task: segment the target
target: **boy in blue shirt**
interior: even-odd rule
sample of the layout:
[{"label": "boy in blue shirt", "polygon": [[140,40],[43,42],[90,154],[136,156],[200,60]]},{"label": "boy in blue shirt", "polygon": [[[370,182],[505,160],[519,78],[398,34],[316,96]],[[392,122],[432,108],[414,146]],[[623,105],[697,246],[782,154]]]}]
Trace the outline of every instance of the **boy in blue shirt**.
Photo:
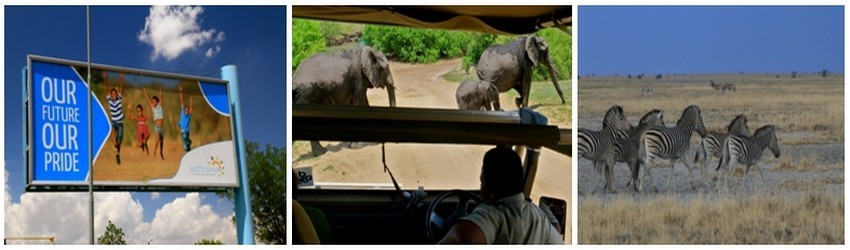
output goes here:
[{"label": "boy in blue shirt", "polygon": [[190,97],[190,102],[189,106],[185,106],[182,91],[182,86],[178,86],[179,94],[181,102],[181,109],[179,122],[179,126],[181,130],[181,136],[183,144],[183,148],[187,153],[191,148],[192,141],[189,136],[190,131],[189,130],[190,126],[189,125],[191,117],[193,110],[192,105],[193,107],[193,97]]}]

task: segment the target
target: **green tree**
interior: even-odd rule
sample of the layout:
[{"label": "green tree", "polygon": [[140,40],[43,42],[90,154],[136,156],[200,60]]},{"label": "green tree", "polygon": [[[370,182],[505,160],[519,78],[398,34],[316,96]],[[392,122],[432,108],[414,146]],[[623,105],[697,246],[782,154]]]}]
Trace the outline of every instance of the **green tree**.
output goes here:
[{"label": "green tree", "polygon": [[97,244],[104,245],[127,245],[124,238],[125,234],[124,235],[123,229],[117,227],[109,220],[104,234],[97,238]]},{"label": "green tree", "polygon": [[314,54],[325,50],[325,39],[320,29],[319,23],[315,21],[299,19],[294,19],[292,29],[292,61],[292,71],[294,72],[303,60]]},{"label": "green tree", "polygon": [[215,239],[202,239],[197,242],[194,243],[194,245],[224,245],[224,243],[219,240]]},{"label": "green tree", "polygon": [[463,56],[466,51],[467,45],[473,40],[473,35],[467,32],[451,31],[430,29],[375,25],[366,25],[363,30],[363,38],[367,44],[383,52],[389,57],[403,61],[418,63],[429,63],[434,62],[442,58],[455,58]]},{"label": "green tree", "polygon": [[[246,150],[250,191],[251,195],[252,211],[254,218],[254,228],[256,239],[268,244],[286,244],[286,171],[287,167],[286,150],[268,145],[262,151],[257,143],[246,141]],[[234,193],[230,190],[220,194],[233,201]]]}]

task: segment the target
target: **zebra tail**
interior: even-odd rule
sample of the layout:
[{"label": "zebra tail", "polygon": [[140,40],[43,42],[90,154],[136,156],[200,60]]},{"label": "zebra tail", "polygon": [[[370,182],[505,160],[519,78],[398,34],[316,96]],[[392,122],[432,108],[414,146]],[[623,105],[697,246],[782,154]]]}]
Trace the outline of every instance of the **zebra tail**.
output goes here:
[{"label": "zebra tail", "polygon": [[715,171],[719,171],[724,162],[728,162],[729,160],[728,143],[726,142],[730,139],[728,137],[724,139],[720,145],[721,145],[721,156]]},{"label": "zebra tail", "polygon": [[700,149],[696,150],[694,159],[694,163],[698,163],[700,158],[701,153],[703,155],[707,154],[706,150],[705,149],[704,143],[703,141],[700,145]]},{"label": "zebra tail", "polygon": [[632,173],[632,181],[636,186],[637,184],[641,167],[643,161],[642,159],[638,159],[636,162],[634,171]]}]

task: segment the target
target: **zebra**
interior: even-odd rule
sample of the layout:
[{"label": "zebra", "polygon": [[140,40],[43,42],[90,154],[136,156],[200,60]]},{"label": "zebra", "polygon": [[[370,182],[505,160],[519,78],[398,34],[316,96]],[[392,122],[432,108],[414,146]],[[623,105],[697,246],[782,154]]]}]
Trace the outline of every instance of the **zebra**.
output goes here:
[{"label": "zebra", "polygon": [[727,84],[723,84],[721,88],[724,93],[728,91],[736,92],[736,88],[735,84],[729,83],[725,83]]},{"label": "zebra", "polygon": [[641,97],[645,97],[646,95],[650,95],[650,94],[654,95],[654,91],[651,85],[645,85],[640,89]]},{"label": "zebra", "polygon": [[[671,170],[667,182],[667,187],[669,191],[670,180],[675,173],[675,162],[689,149],[691,135],[695,130],[701,137],[705,137],[706,131],[701,116],[700,108],[696,105],[689,105],[683,112],[675,127],[660,126],[648,129],[641,137],[640,156],[644,157],[644,162],[646,165],[646,171],[639,179],[638,184],[641,183],[645,175],[650,175],[650,181],[654,182],[651,176],[651,170],[650,166],[656,158],[668,159],[670,164]],[[691,169],[686,166],[690,176],[692,185],[693,185],[693,178]],[[638,193],[642,189],[640,185],[637,186]]]},{"label": "zebra", "polygon": [[[578,131],[578,142],[579,140],[578,152],[580,156],[592,161],[595,169],[606,181],[605,189],[615,192],[611,170],[614,164],[614,157],[609,153],[612,149],[614,144],[614,140],[618,138],[627,138],[629,130],[633,129],[633,126],[627,121],[621,106],[617,105],[608,109],[603,120],[603,128],[599,131],[581,128]],[[595,189],[599,182],[594,185]]]},{"label": "zebra", "polygon": [[722,142],[731,134],[751,136],[747,124],[747,119],[745,115],[742,114],[735,117],[731,123],[727,127],[726,132],[719,132],[709,131],[705,137],[701,141],[700,146],[696,152],[694,158],[694,163],[699,163],[701,157],[702,159],[701,177],[702,175],[705,182],[705,169],[708,168],[708,164],[711,156],[719,158],[721,157],[721,152],[720,147]]},{"label": "zebra", "polygon": [[638,182],[638,174],[640,171],[640,165],[643,163],[639,156],[640,137],[647,129],[658,126],[664,126],[662,110],[654,109],[642,116],[637,127],[634,127],[629,133],[629,137],[622,139],[615,139],[613,151],[615,162],[622,162],[627,164],[631,172],[631,178],[627,185],[628,186],[634,184],[635,191],[637,190]]},{"label": "zebra", "polygon": [[721,149],[721,157],[716,170],[717,172],[723,165],[727,165],[727,172],[724,178],[724,186],[728,186],[728,177],[732,174],[738,163],[746,165],[744,172],[746,177],[750,168],[755,165],[758,170],[763,183],[766,183],[762,172],[757,163],[765,149],[769,148],[776,158],[780,158],[780,153],[774,125],[765,125],[755,131],[754,136],[738,135],[731,135],[723,141]]}]

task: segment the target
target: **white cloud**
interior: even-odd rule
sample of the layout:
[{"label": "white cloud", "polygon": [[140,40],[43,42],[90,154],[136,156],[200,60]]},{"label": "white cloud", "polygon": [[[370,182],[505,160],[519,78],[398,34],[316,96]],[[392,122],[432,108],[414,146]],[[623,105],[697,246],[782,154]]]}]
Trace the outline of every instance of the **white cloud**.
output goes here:
[{"label": "white cloud", "polygon": [[170,242],[185,242],[185,239],[195,239],[192,242],[205,238],[210,239],[219,239],[227,243],[231,243],[235,242],[236,230],[230,219],[231,216],[220,217],[213,211],[211,206],[201,204],[201,199],[199,193],[189,193],[185,197],[179,198],[170,203],[165,205],[157,211],[153,220],[149,225],[149,229],[145,231],[159,243]]},{"label": "white cloud", "polygon": [[151,45],[154,49],[150,59],[155,60],[161,56],[169,61],[175,59],[184,52],[191,49],[196,49],[209,43],[213,43],[217,45],[209,48],[206,54],[208,58],[222,49],[216,44],[224,41],[225,37],[224,32],[213,29],[202,30],[200,26],[201,20],[199,17],[203,12],[203,7],[179,6],[154,6],[150,8],[149,16],[146,19],[144,28],[137,35],[139,41]]},{"label": "white cloud", "polygon": [[158,192],[151,192],[151,200],[155,200],[159,198],[160,197],[160,193]]},{"label": "white cloud", "polygon": [[210,58],[221,51],[221,47],[218,45],[216,45],[215,48],[209,48],[205,54],[206,57],[209,58]]},{"label": "white cloud", "polygon": [[[178,198],[157,210],[151,222],[143,222],[143,208],[140,202],[132,199],[130,193],[95,193],[95,236],[102,235],[109,220],[124,230],[127,244],[145,244],[153,237],[153,243],[191,244],[203,238],[220,240],[228,244],[236,244],[236,229],[230,219],[233,215],[219,216],[213,212],[211,206],[202,204],[198,193],[189,193],[184,197]],[[13,203],[9,200],[8,186],[5,193],[5,236],[46,236],[55,235],[58,244],[87,244],[89,239],[88,231],[89,199],[87,193],[24,193],[20,199],[20,203]]]}]

